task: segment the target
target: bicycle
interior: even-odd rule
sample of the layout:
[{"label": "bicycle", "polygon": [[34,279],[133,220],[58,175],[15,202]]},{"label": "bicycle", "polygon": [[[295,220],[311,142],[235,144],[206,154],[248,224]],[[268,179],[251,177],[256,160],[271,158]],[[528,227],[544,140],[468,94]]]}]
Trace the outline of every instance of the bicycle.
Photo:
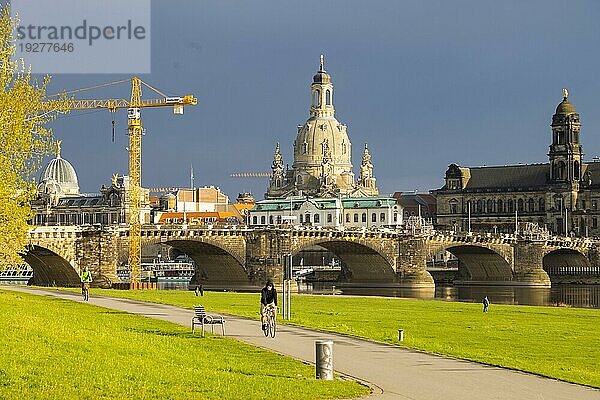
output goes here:
[{"label": "bicycle", "polygon": [[85,301],[89,301],[89,291],[90,285],[88,282],[84,282],[82,285],[82,290],[83,300]]},{"label": "bicycle", "polygon": [[275,337],[276,331],[276,324],[275,311],[274,307],[266,307],[265,311],[264,309],[264,314],[266,318],[266,322],[267,328],[263,331],[266,337],[270,336],[269,335],[273,338]]}]

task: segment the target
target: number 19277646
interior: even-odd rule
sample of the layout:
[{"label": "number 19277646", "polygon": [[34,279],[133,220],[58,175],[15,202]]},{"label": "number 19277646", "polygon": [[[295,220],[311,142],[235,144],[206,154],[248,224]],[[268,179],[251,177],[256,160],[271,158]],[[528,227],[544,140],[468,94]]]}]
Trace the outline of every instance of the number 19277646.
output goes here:
[{"label": "number 19277646", "polygon": [[28,42],[26,43],[18,43],[20,53],[21,52],[32,53],[41,53],[45,52],[47,53],[74,52],[74,44],[72,43],[35,42]]}]

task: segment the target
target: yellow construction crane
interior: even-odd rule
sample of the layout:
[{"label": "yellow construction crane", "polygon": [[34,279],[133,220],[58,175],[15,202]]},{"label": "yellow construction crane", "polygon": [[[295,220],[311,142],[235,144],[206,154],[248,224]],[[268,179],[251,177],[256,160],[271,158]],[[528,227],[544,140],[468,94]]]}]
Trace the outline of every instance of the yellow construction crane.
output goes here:
[{"label": "yellow construction crane", "polygon": [[[178,96],[168,96],[134,76],[133,78],[62,93],[61,95],[65,96],[86,90],[95,89],[131,81],[131,97],[129,101],[125,99],[92,99],[80,100],[70,99],[44,102],[46,111],[65,111],[91,109],[106,109],[113,113],[118,109],[128,109],[129,165],[130,190],[129,195],[130,206],[129,225],[130,229],[129,238],[129,258],[130,282],[135,284],[139,281],[141,266],[141,222],[140,218],[141,198],[141,140],[143,131],[140,108],[172,106],[175,114],[183,114],[183,106],[197,105],[197,98],[192,95]],[[142,99],[142,85],[159,94],[161,98],[151,99]]]}]

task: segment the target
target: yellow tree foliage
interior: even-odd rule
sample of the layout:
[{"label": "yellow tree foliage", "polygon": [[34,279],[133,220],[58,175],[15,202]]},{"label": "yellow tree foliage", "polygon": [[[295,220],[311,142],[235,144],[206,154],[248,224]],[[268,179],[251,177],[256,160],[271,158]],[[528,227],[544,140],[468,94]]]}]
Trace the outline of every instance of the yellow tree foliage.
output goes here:
[{"label": "yellow tree foliage", "polygon": [[16,22],[11,16],[9,6],[0,7],[0,183],[0,270],[10,266],[15,267],[24,263],[21,257],[28,243],[28,221],[31,217],[30,201],[35,197],[35,174],[39,169],[42,158],[55,148],[52,132],[46,125],[56,117],[56,112],[45,111],[48,107],[43,106],[49,81],[47,76],[40,82],[33,78],[29,69],[25,67],[23,61],[15,61],[14,56],[16,48],[14,34]]}]

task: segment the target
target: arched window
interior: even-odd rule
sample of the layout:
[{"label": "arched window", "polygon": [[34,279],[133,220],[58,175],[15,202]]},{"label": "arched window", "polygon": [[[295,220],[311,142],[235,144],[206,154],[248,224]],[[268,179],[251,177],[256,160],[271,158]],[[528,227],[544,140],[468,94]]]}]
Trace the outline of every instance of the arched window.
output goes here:
[{"label": "arched window", "polygon": [[385,222],[385,213],[380,213],[380,222]]},{"label": "arched window", "polygon": [[313,104],[316,108],[317,107],[320,105],[320,92],[318,89],[314,91],[313,96],[314,94],[313,100]]},{"label": "arched window", "polygon": [[491,199],[487,201],[487,212],[489,213],[493,213],[494,203]]},{"label": "arched window", "polygon": [[350,215],[348,212],[346,215],[346,222],[349,223],[350,221]]},{"label": "arched window", "polygon": [[377,222],[377,217],[376,213],[373,213],[372,216],[372,222]]},{"label": "arched window", "polygon": [[332,223],[333,217],[332,219],[332,215],[333,214],[329,213],[327,215],[327,223]]},{"label": "arched window", "polygon": [[522,198],[519,198],[518,201],[518,211],[520,212],[524,211],[524,202]]},{"label": "arched window", "polygon": [[299,219],[300,224],[304,223],[303,222],[303,214],[300,214]]},{"label": "arched window", "polygon": [[254,225],[258,224],[257,223],[257,216],[253,216],[253,219],[252,220]]},{"label": "arched window", "polygon": [[326,92],[326,105],[331,105],[331,93],[329,89],[327,89]]},{"label": "arched window", "polygon": [[482,202],[481,200],[477,200],[476,207],[476,212],[478,213],[482,213]]},{"label": "arched window", "polygon": [[539,207],[538,205],[539,211],[545,211],[545,200],[544,198],[540,198],[539,201]]},{"label": "arched window", "polygon": [[261,224],[264,225],[266,224],[266,218],[265,216],[261,216]]},{"label": "arched window", "polygon": [[535,210],[535,202],[533,198],[530,198],[528,202],[528,211],[530,212],[534,212]]},{"label": "arched window", "polygon": [[513,213],[514,211],[514,203],[512,199],[509,199],[508,202],[508,211],[509,213]]},{"label": "arched window", "polygon": [[367,215],[366,213],[362,213],[362,222],[365,223],[367,222]]},{"label": "arched window", "polygon": [[310,218],[310,214],[306,214],[305,217],[305,221],[306,223],[310,223],[311,219]]},{"label": "arched window", "polygon": [[354,216],[354,221],[355,223],[359,222],[359,217],[357,213],[355,213]]},{"label": "arched window", "polygon": [[395,223],[398,222],[398,214],[396,211],[393,215],[393,220]]},{"label": "arched window", "polygon": [[308,144],[305,140],[305,142],[303,142],[303,146],[302,148],[303,154],[307,154],[308,152]]},{"label": "arched window", "polygon": [[498,213],[502,213],[504,212],[503,207],[503,202],[500,198],[497,202],[497,211]]},{"label": "arched window", "polygon": [[575,180],[579,180],[580,178],[580,165],[578,161],[575,161],[574,164],[574,178]]},{"label": "arched window", "polygon": [[274,216],[272,215],[270,216],[269,217],[269,223],[270,225],[274,225]]},{"label": "arched window", "polygon": [[319,214],[314,214],[314,218],[313,219],[314,223],[320,223],[320,218]]}]

